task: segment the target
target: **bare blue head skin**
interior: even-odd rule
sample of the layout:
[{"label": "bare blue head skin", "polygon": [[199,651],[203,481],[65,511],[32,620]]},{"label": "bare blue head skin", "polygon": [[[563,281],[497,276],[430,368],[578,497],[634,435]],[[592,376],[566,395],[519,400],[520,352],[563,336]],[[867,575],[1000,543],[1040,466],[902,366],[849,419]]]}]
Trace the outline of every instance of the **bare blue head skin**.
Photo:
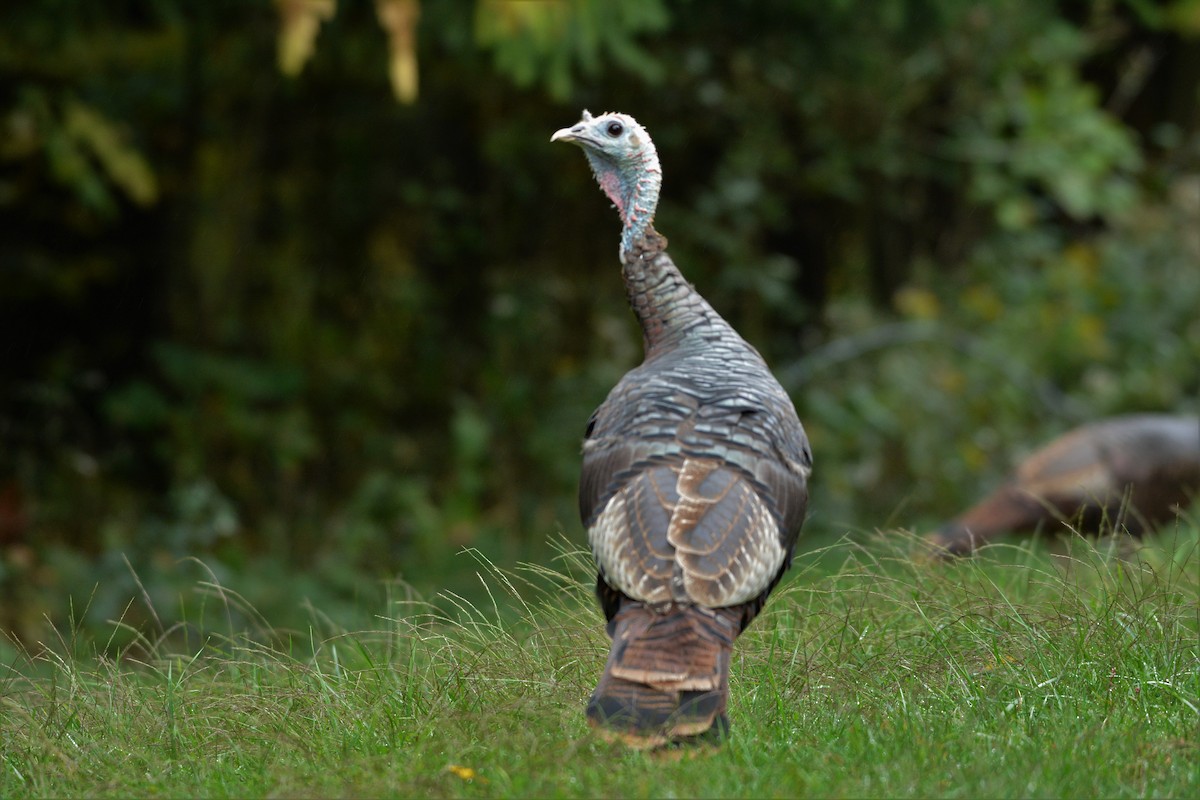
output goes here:
[{"label": "bare blue head skin", "polygon": [[623,264],[636,242],[644,235],[654,216],[661,187],[661,171],[655,147],[645,129],[630,116],[618,113],[607,113],[594,117],[585,110],[580,121],[572,127],[560,129],[553,134],[551,141],[565,141],[575,143],[582,148],[600,186],[617,208],[624,224],[620,256]]}]

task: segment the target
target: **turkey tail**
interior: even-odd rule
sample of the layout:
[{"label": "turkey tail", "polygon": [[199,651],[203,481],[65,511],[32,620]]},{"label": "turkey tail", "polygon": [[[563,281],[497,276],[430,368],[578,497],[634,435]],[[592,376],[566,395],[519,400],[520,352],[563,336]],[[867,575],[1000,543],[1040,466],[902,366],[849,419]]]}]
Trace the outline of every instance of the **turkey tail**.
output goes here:
[{"label": "turkey tail", "polygon": [[739,615],[733,610],[671,605],[661,611],[638,603],[627,603],[608,625],[613,643],[603,674],[587,706],[588,720],[602,731],[633,745],[647,748],[696,737],[722,736],[730,729],[726,714],[730,658]]}]

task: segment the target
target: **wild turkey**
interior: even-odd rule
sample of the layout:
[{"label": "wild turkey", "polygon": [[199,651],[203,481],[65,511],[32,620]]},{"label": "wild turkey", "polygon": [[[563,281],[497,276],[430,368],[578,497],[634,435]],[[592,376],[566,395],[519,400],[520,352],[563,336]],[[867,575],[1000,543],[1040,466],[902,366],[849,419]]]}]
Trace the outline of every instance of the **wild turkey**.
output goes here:
[{"label": "wild turkey", "polygon": [[550,139],[580,145],[603,191],[616,206],[624,224],[619,253],[628,300],[644,331],[644,362],[621,379],[587,423],[579,494],[580,512],[598,568],[597,593],[613,644],[605,669],[587,707],[588,720],[602,732],[640,748],[678,741],[719,739],[727,730],[728,675],[733,642],[757,614],[790,562],[805,513],[812,460],[807,438],[792,403],[757,352],[686,281],[666,251],[667,241],[652,228],[662,177],[655,148],[646,130],[628,115],[609,113],[593,118],[586,110],[579,124],[557,131]]},{"label": "wild turkey", "polygon": [[948,555],[966,555],[1000,534],[1054,529],[1060,522],[1084,533],[1124,529],[1137,536],[1165,521],[1200,490],[1200,418],[1194,416],[1132,415],[1113,418],[1079,427],[1059,437],[1024,460],[1005,484],[938,530],[930,540]]}]

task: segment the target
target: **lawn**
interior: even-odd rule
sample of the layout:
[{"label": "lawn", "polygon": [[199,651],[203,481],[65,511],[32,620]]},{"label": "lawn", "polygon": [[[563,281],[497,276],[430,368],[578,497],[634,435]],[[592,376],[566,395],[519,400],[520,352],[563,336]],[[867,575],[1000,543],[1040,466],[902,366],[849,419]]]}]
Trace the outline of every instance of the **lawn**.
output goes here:
[{"label": "lawn", "polygon": [[[0,797],[111,796],[810,796],[1178,796],[1200,796],[1200,529],[1166,531],[1134,554],[1073,539],[1052,551],[1039,542],[989,548],[980,558],[951,564],[929,563],[900,535],[805,554],[734,652],[730,740],[719,750],[641,754],[592,736],[582,712],[607,650],[587,557],[566,547],[552,564],[496,570],[478,553],[463,554],[463,569],[478,571],[487,603],[443,595],[426,603],[397,593],[379,609],[377,630],[342,632],[316,614],[310,632],[272,631],[266,619],[246,630],[183,623],[140,635],[118,652],[69,632],[37,649],[28,646],[0,673]],[[207,583],[196,588],[198,602],[247,613],[231,589]]]}]

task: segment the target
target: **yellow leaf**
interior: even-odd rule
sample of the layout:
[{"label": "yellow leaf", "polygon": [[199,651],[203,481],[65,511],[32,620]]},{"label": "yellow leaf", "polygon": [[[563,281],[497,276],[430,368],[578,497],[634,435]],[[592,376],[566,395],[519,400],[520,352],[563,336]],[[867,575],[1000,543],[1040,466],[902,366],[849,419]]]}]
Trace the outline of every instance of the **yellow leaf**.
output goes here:
[{"label": "yellow leaf", "polygon": [[63,115],[65,129],[73,139],[87,147],[113,183],[120,187],[131,200],[141,206],[152,206],[158,199],[157,179],[149,164],[141,154],[127,142],[127,138],[121,129],[93,107],[78,101],[72,100],[65,104]]},{"label": "yellow leaf", "polygon": [[420,13],[419,0],[376,0],[376,10],[379,23],[388,35],[389,49],[389,75],[395,96],[401,103],[410,104],[416,100],[418,93],[418,66],[416,48],[416,28]]},{"label": "yellow leaf", "polygon": [[322,19],[329,20],[336,12],[336,0],[275,0],[280,16],[281,25],[278,43],[278,61],[280,70],[286,75],[293,76],[298,75],[314,51],[315,40]]},{"label": "yellow leaf", "polygon": [[928,290],[909,286],[896,291],[894,302],[897,309],[906,316],[923,320],[935,319],[939,316],[940,310],[938,301],[935,295]]}]

